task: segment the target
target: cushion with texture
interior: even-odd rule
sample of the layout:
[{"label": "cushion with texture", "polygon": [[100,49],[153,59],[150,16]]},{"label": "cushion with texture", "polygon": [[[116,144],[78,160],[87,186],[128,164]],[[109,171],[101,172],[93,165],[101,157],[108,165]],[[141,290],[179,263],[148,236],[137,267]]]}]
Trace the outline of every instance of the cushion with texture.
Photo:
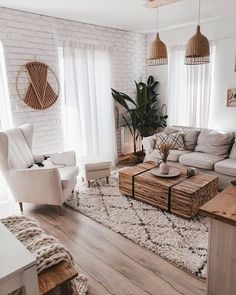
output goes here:
[{"label": "cushion with texture", "polygon": [[175,127],[166,127],[163,132],[168,135],[178,132],[179,132],[179,130],[174,128]]},{"label": "cushion with texture", "polygon": [[215,163],[216,163],[224,159],[223,157],[218,156],[210,154],[197,152],[193,152],[185,154],[181,156],[180,156],[179,160],[180,164],[208,170],[213,170],[214,168]]},{"label": "cushion with texture", "polygon": [[232,145],[232,142],[234,138],[234,136],[232,132],[217,131],[203,130],[198,137],[197,145],[195,149],[196,152],[201,152],[210,154],[218,156],[225,158],[228,157],[230,149]]},{"label": "cushion with texture", "polygon": [[184,145],[183,138],[180,132],[178,132],[168,135],[163,132],[159,133],[158,132],[155,136],[156,143],[155,144],[155,148],[158,149],[158,146],[162,143],[166,143],[170,144],[171,148],[177,150],[177,149],[184,150]]},{"label": "cushion with texture", "polygon": [[164,133],[165,133],[168,135],[178,132],[179,132],[182,134],[184,143],[185,149],[193,152],[197,144],[197,140],[200,133],[200,129],[188,128],[183,128],[177,129],[173,127],[167,127],[164,129]]},{"label": "cushion with texture", "polygon": [[232,159],[225,159],[225,160],[218,162],[215,165],[215,171],[219,173],[231,176],[236,177],[236,160]]}]

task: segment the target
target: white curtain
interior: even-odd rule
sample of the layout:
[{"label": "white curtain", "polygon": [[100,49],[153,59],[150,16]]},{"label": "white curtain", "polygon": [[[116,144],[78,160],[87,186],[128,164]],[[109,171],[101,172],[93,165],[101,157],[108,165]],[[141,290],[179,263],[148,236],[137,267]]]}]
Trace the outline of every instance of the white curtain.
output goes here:
[{"label": "white curtain", "polygon": [[114,109],[113,100],[111,94],[111,70],[110,53],[108,49],[93,45],[80,45],[71,43],[59,50],[61,77],[63,82],[64,102],[63,108],[64,114],[64,135],[66,148],[75,150],[78,156],[89,157],[98,156],[115,163],[115,138]]},{"label": "white curtain", "polygon": [[8,86],[5,63],[4,52],[2,42],[0,42],[0,128],[1,130],[5,130],[13,127],[11,108],[10,105],[9,93]]},{"label": "white curtain", "polygon": [[[12,128],[13,124],[11,111],[9,94],[7,78],[5,60],[4,56],[4,52],[2,42],[0,42],[0,131]],[[8,189],[4,178],[0,170],[0,203],[8,201],[10,194]]]},{"label": "white curtain", "polygon": [[215,51],[213,46],[211,46],[211,63],[202,65],[196,65],[190,66],[184,64],[185,52],[185,47],[174,47],[170,48],[169,53],[168,85],[168,125],[176,125],[196,127],[207,128],[208,126],[210,107],[212,83],[212,77],[214,69],[215,55]]}]

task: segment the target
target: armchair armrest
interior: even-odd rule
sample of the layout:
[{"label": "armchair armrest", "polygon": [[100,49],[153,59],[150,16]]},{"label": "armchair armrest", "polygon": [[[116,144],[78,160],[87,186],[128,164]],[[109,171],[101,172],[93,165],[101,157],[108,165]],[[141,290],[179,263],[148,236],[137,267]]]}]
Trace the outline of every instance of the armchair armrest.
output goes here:
[{"label": "armchair armrest", "polygon": [[74,151],[66,151],[68,152],[57,153],[49,154],[50,158],[52,163],[56,165],[74,166],[76,165],[76,156]]},{"label": "armchair armrest", "polygon": [[16,200],[20,202],[24,202],[44,204],[62,205],[63,196],[61,180],[59,172],[57,168],[33,168],[31,169],[11,169],[10,172],[11,175],[9,183],[10,188],[14,195]]}]

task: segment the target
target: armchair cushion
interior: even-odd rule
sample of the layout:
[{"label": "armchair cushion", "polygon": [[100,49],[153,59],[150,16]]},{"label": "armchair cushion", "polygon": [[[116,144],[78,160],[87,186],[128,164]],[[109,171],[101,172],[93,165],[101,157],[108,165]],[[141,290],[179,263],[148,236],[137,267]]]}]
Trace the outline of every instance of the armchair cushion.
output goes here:
[{"label": "armchair cushion", "polygon": [[10,163],[12,168],[17,169],[26,168],[34,164],[34,158],[32,154],[25,138],[22,132],[21,128],[15,128],[10,130],[9,129],[6,133],[8,138],[9,151]]},{"label": "armchair cushion", "polygon": [[66,152],[58,153],[54,153],[49,155],[51,160],[53,164],[57,165],[74,166],[76,165],[76,156],[74,151],[68,151]]}]

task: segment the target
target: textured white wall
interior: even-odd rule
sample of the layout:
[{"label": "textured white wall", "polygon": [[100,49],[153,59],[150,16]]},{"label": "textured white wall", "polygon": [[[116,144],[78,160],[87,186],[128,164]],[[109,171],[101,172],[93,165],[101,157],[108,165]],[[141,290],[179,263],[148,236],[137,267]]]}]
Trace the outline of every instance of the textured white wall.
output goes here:
[{"label": "textured white wall", "polygon": [[[3,44],[5,55],[7,72],[14,125],[18,125],[30,122],[34,124],[35,128],[34,151],[40,153],[57,151],[63,149],[63,143],[61,123],[61,111],[60,100],[53,106],[47,110],[39,111],[34,111],[23,104],[17,96],[15,83],[17,72],[23,64],[32,60],[36,57],[36,59],[45,62],[58,74],[59,67],[57,50],[58,46],[62,46],[63,42],[70,40],[88,43],[94,43],[104,44],[111,47],[113,52],[112,62],[113,70],[114,88],[132,95],[134,94],[134,80],[140,80],[140,77],[145,78],[146,36],[142,34],[135,33],[109,28],[87,24],[29,13],[0,7],[0,40]],[[118,152],[120,152],[120,138],[119,131],[117,131],[117,140]]]}]

